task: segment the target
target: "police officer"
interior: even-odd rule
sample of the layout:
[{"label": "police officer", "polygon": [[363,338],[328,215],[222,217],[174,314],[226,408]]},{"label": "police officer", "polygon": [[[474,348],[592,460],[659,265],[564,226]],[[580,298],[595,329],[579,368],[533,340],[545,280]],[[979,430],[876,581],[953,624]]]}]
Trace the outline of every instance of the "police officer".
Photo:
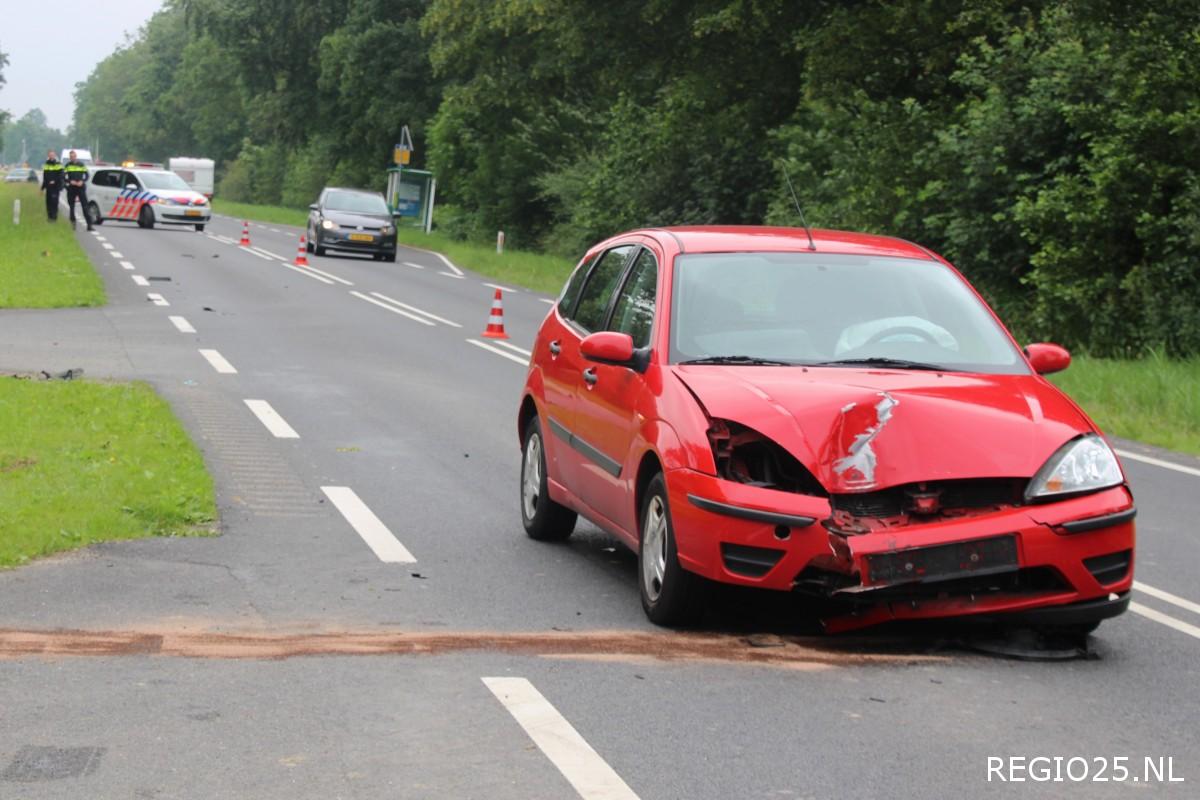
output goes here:
[{"label": "police officer", "polygon": [[49,221],[53,222],[57,220],[59,205],[59,197],[64,181],[64,167],[58,160],[54,151],[50,150],[42,168],[43,173],[42,178],[41,189],[45,192],[46,212]]},{"label": "police officer", "polygon": [[69,153],[70,159],[63,168],[67,191],[67,199],[72,225],[75,226],[77,222],[75,210],[75,201],[79,200],[81,212],[87,225],[87,231],[93,230],[92,222],[87,212],[87,205],[86,184],[88,176],[86,165],[77,160],[77,153],[72,149]]}]

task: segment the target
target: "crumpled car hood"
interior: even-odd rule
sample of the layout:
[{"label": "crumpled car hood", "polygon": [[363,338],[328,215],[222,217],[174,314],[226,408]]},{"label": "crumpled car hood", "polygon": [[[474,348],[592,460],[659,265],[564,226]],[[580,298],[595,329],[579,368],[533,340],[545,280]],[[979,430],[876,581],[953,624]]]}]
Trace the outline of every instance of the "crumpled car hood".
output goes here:
[{"label": "crumpled car hood", "polygon": [[861,492],[921,481],[980,478],[1031,477],[1063,443],[1092,428],[1087,419],[1058,391],[1033,375],[991,375],[820,368],[693,365],[670,368],[699,400],[710,416],[727,419],[758,431],[794,454],[830,493]]}]

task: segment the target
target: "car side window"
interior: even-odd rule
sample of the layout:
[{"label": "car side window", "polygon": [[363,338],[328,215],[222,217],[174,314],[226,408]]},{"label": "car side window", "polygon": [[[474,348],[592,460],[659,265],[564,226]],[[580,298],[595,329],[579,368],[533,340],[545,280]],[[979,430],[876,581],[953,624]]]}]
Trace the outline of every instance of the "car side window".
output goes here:
[{"label": "car side window", "polygon": [[647,249],[643,248],[637,257],[626,281],[617,299],[609,329],[617,332],[628,333],[632,338],[635,349],[649,346],[655,308],[657,279],[657,263],[653,254]]},{"label": "car side window", "polygon": [[125,173],[123,177],[123,187],[136,189],[139,188],[139,183],[132,173]]},{"label": "car side window", "polygon": [[633,249],[635,245],[626,245],[613,248],[604,253],[589,275],[580,294],[577,309],[572,318],[574,322],[589,332],[602,330],[611,298],[621,277],[626,260]]},{"label": "car side window", "polygon": [[111,187],[119,186],[119,173],[112,170],[102,170],[95,173],[91,182],[96,186]]},{"label": "car side window", "polygon": [[565,285],[557,304],[560,314],[565,318],[571,318],[582,287],[591,266],[595,261],[595,256],[583,261],[572,274]]}]

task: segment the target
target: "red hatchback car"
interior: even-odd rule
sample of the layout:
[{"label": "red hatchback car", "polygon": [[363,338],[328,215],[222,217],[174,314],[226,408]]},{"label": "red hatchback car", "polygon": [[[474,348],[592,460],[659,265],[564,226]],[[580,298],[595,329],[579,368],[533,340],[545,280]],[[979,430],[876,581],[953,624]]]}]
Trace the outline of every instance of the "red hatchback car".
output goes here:
[{"label": "red hatchback car", "polygon": [[892,238],[832,231],[755,227],[685,227],[632,231],[600,243],[584,256],[537,335],[519,414],[522,459],[521,506],[525,530],[536,540],[559,540],[569,536],[580,513],[637,551],[642,604],[652,622],[686,625],[702,607],[707,580],[810,594],[840,610],[825,619],[827,630],[844,630],[891,620],[975,615],[1085,631],[1126,610],[1133,578],[1134,504],[1122,467],[1093,422],[1042,375],[1067,368],[1070,354],[1051,343],[1020,348],[978,294],[948,262],[918,245]]}]

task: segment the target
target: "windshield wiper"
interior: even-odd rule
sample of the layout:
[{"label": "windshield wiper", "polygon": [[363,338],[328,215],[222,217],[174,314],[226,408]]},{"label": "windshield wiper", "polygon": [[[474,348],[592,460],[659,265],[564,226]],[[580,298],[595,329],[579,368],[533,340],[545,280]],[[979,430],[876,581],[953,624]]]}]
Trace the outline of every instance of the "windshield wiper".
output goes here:
[{"label": "windshield wiper", "polygon": [[711,356],[686,360],[678,363],[682,365],[761,365],[784,366],[795,366],[794,362],[762,358],[744,355],[724,355],[722,356]]},{"label": "windshield wiper", "polygon": [[813,366],[870,366],[899,369],[939,371],[953,371],[941,365],[922,362],[884,357],[867,357],[816,362]]}]

